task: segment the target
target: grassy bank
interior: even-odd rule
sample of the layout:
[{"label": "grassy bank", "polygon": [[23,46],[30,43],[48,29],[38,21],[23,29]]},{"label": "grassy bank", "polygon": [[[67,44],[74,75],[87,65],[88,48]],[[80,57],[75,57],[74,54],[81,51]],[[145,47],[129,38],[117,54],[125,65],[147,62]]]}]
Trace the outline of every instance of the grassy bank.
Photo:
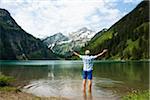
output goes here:
[{"label": "grassy bank", "polygon": [[134,91],[123,97],[122,100],[149,100],[150,96],[150,90],[148,91],[149,90],[145,91],[147,90],[143,91]]}]

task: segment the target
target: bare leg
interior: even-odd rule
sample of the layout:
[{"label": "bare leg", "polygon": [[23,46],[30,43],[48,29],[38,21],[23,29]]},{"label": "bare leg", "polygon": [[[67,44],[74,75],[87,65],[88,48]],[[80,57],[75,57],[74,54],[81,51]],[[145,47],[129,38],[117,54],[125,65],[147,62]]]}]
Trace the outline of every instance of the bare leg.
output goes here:
[{"label": "bare leg", "polygon": [[83,100],[87,100],[87,96],[86,92],[83,92]]},{"label": "bare leg", "polygon": [[83,79],[83,85],[82,83],[83,87],[83,92],[86,92],[86,79]]},{"label": "bare leg", "polygon": [[92,93],[91,92],[92,84],[92,80],[88,80],[88,92]]}]

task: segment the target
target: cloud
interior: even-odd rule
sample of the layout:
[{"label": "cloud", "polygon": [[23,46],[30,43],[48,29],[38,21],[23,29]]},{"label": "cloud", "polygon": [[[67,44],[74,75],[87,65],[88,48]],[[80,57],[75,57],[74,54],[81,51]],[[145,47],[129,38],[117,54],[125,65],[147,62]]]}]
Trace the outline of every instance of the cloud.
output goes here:
[{"label": "cloud", "polygon": [[[92,30],[96,31],[100,31],[103,28],[108,28],[114,23],[122,17],[126,12],[121,12],[117,7],[118,1],[116,0],[14,0],[1,0],[0,7],[4,8],[10,11],[11,14],[16,21],[24,30],[33,35],[36,37],[41,38],[52,35],[56,33],[61,32],[67,35],[67,34],[83,27],[87,27]],[[126,3],[130,1],[131,2],[133,0],[125,0],[122,2]]]}]

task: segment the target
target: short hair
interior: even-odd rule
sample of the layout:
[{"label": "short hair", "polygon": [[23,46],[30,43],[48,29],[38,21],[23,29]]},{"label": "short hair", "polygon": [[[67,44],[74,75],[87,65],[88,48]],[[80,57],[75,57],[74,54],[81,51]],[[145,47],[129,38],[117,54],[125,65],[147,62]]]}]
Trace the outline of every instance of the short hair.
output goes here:
[{"label": "short hair", "polygon": [[85,54],[87,55],[90,54],[90,50],[85,50]]}]

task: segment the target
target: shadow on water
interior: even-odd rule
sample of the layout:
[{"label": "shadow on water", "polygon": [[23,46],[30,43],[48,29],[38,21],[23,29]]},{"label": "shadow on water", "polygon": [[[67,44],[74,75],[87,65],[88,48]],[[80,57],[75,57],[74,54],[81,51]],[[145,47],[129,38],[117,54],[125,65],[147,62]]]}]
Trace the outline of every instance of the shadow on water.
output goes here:
[{"label": "shadow on water", "polygon": [[30,84],[24,87],[24,91],[40,96],[64,96],[69,97],[73,99],[78,98],[76,97],[81,98],[84,100],[99,100],[99,98],[104,99],[102,100],[107,100],[111,99],[111,100],[119,98],[122,94],[124,94],[130,90],[131,89],[145,90],[148,89],[149,83],[149,62],[108,62],[110,61],[105,62],[101,62],[97,61],[94,63],[93,80],[92,93],[90,94],[86,93],[82,93],[82,76],[81,72],[82,68],[82,62],[80,61],[10,61],[4,62],[6,61],[1,61],[0,72],[6,75],[8,75],[12,76],[16,78],[18,82],[26,81]]}]

